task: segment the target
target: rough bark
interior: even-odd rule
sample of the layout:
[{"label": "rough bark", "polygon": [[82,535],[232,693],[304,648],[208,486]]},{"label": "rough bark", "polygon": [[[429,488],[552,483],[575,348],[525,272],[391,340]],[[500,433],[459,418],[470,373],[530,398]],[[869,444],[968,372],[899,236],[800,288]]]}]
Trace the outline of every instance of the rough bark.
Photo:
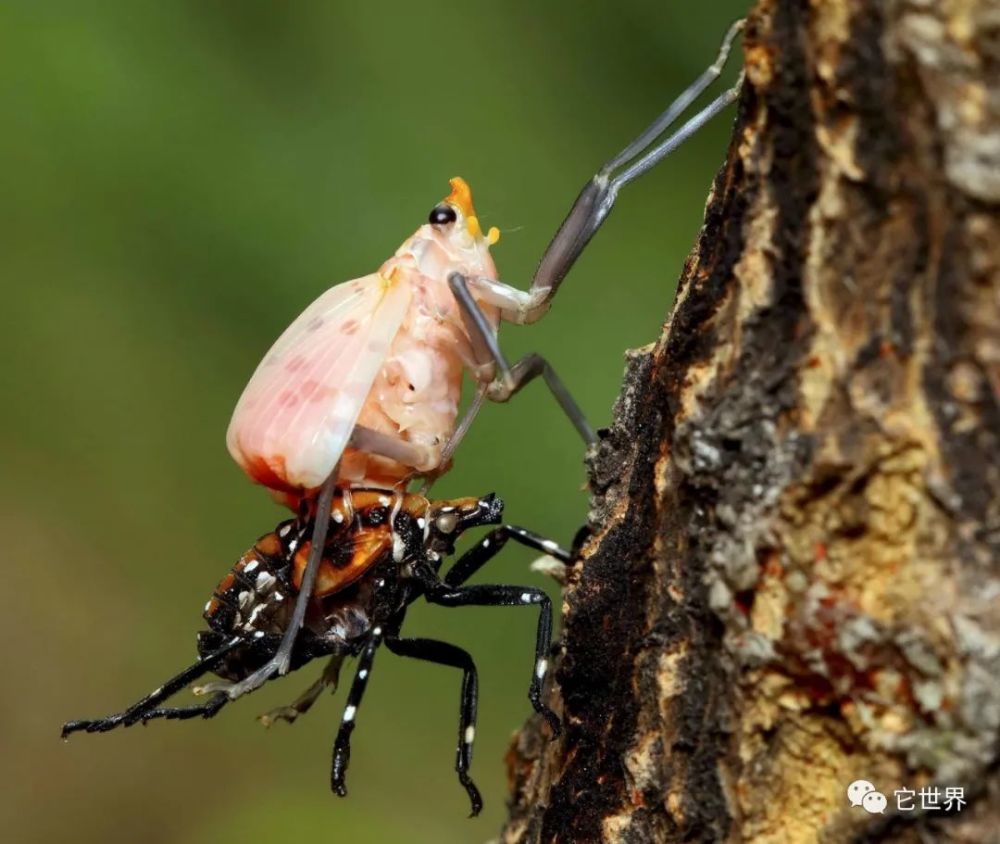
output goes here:
[{"label": "rough bark", "polygon": [[[509,750],[510,812],[503,842],[802,841],[992,841],[1000,837],[1000,441],[1000,0],[758,0],[750,15],[744,41],[747,76],[729,152],[707,204],[704,228],[683,272],[673,311],[658,343],[631,354],[614,424],[591,459],[593,505],[587,538],[565,594],[563,649],[548,698],[565,723],[557,741],[537,719],[528,723]],[[895,811],[894,789],[963,786],[968,805],[957,811]],[[883,816],[849,804],[846,787],[856,778],[871,780],[891,801]]]}]

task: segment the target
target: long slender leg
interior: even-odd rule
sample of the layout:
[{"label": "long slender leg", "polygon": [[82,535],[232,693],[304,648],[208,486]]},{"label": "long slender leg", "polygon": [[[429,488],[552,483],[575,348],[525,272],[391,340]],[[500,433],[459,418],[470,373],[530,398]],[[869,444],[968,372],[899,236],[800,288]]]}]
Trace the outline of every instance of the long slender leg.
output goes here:
[{"label": "long slender leg", "polygon": [[505,379],[491,384],[488,393],[490,399],[497,402],[504,402],[540,375],[566,415],[574,426],[580,436],[588,446],[596,443],[596,436],[579,406],[547,360],[536,353],[529,353],[515,363]]},{"label": "long slender leg", "polygon": [[537,605],[540,610],[536,636],[535,661],[528,697],[534,709],[546,718],[554,734],[558,735],[560,731],[559,719],[541,700],[542,683],[548,666],[547,659],[551,643],[552,621],[552,606],[548,595],[540,589],[529,587],[494,585],[477,585],[453,588],[442,583],[441,588],[428,590],[426,597],[429,602],[450,607],[471,605],[490,606],[514,606]]},{"label": "long slender leg", "polygon": [[455,451],[463,439],[482,407],[487,395],[489,385],[485,383],[480,383],[468,408],[449,439],[441,450],[438,465],[438,471],[427,473],[419,490],[420,495],[427,497],[433,484],[442,473],[446,470]]},{"label": "long slender leg", "polygon": [[291,656],[298,633],[303,623],[308,606],[311,600],[315,581],[325,545],[331,514],[331,507],[338,471],[339,463],[322,487],[318,500],[309,556],[302,578],[291,620],[285,631],[281,642],[274,656],[262,667],[227,689],[228,698],[233,699],[258,688],[275,675],[281,676],[288,672]]},{"label": "long slender leg", "polygon": [[456,762],[456,772],[471,801],[471,817],[478,815],[483,806],[480,792],[468,774],[471,763],[476,721],[478,694],[478,681],[476,668],[472,658],[466,651],[454,645],[436,640],[420,638],[403,639],[388,637],[385,641],[388,649],[397,655],[414,658],[461,669],[463,673],[460,704],[460,718]]},{"label": "long slender leg", "polygon": [[257,718],[266,727],[270,727],[279,720],[283,720],[293,724],[297,717],[307,712],[326,688],[331,688],[334,692],[338,685],[340,668],[347,655],[343,654],[334,654],[330,659],[319,678],[290,704],[272,709]]},{"label": "long slender leg", "polygon": [[540,355],[532,353],[521,359],[512,368],[508,363],[499,346],[496,335],[469,289],[467,279],[460,272],[452,272],[448,278],[449,287],[459,304],[463,319],[478,356],[493,361],[500,373],[500,378],[489,385],[488,396],[492,401],[502,402],[507,400],[532,380],[541,375],[553,396],[585,442],[589,445],[596,441],[596,437],[583,412],[550,364]]},{"label": "long slender leg", "polygon": [[[536,305],[542,313],[561,282],[612,209],[619,189],[654,165],[737,97],[739,84],[711,104],[673,136],[658,145],[656,141],[675,121],[720,75],[737,34],[743,29],[744,20],[734,22],[726,33],[715,62],[705,71],[637,138],[606,163],[583,189],[542,257],[531,286],[532,292],[544,291]],[[627,167],[621,175],[614,176],[612,172],[620,167]],[[636,156],[641,156],[636,163],[628,165]]]},{"label": "long slender leg", "polygon": [[673,124],[680,115],[719,77],[726,63],[736,36],[744,29],[745,20],[741,19],[734,22],[727,31],[714,63],[708,68],[672,102],[664,112],[632,142],[603,166],[600,172],[609,173],[624,165],[644,151]]},{"label": "long slender leg", "polygon": [[161,718],[168,719],[185,720],[197,717],[211,718],[231,700],[224,692],[218,692],[203,704],[181,707],[163,707],[153,709],[145,713],[141,719],[143,724],[151,720]]},{"label": "long slender leg", "polygon": [[203,658],[175,676],[121,713],[94,720],[76,720],[65,723],[62,729],[63,738],[76,731],[97,732],[105,732],[120,725],[128,727],[144,719],[151,710],[196,679],[211,670],[232,650],[240,643],[240,639],[234,639],[225,646]]},{"label": "long slender leg", "polygon": [[511,525],[502,525],[490,532],[473,547],[464,553],[449,570],[443,579],[443,583],[450,588],[462,585],[479,570],[482,566],[499,553],[509,539],[513,539],[518,543],[552,556],[566,563],[572,559],[572,554],[551,540],[526,529]]},{"label": "long slender leg", "polygon": [[645,173],[666,157],[697,132],[708,122],[736,100],[741,90],[744,77],[741,72],[738,83],[721,94],[700,112],[690,119],[677,131],[610,180],[609,185],[615,196],[619,189]]},{"label": "long slender leg", "polygon": [[737,98],[742,86],[742,73],[739,82],[690,119],[675,133],[662,140],[657,140],[721,73],[737,34],[743,29],[744,21],[740,20],[731,26],[724,39],[715,62],[694,81],[643,133],[605,164],[585,185],[543,255],[527,292],[493,279],[472,277],[466,281],[480,301],[499,308],[504,320],[521,324],[535,322],[547,311],[558,288],[591,238],[595,235],[611,211],[621,188],[654,166]]},{"label": "long slender leg", "polygon": [[474,397],[465,415],[456,427],[455,431],[441,452],[440,465],[445,466],[464,437],[483,404],[486,398],[489,384],[481,383],[478,387]]},{"label": "long slender leg", "polygon": [[383,639],[383,630],[379,627],[374,627],[360,655],[357,670],[347,700],[340,727],[335,740],[331,774],[331,786],[333,791],[340,796],[346,796],[347,792],[345,778],[350,756],[350,736],[354,729],[357,710],[361,703],[376,652]]}]

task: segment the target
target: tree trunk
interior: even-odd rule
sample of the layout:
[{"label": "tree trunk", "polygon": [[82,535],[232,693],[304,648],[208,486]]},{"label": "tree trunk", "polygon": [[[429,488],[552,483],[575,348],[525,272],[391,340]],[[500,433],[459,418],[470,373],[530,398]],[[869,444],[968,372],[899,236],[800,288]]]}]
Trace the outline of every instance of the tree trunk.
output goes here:
[{"label": "tree trunk", "polygon": [[[1000,0],[759,0],[750,14],[744,41],[747,76],[727,161],[717,176],[700,238],[684,269],[672,315],[656,345],[631,354],[613,426],[591,458],[593,505],[587,538],[565,594],[562,652],[548,698],[565,725],[558,740],[535,718],[516,737],[508,758],[512,796],[503,842],[818,841],[997,841],[1000,828],[1000,407]],[[884,815],[850,804],[847,786],[866,779],[888,798]],[[964,789],[965,806],[920,809],[947,787]]]}]

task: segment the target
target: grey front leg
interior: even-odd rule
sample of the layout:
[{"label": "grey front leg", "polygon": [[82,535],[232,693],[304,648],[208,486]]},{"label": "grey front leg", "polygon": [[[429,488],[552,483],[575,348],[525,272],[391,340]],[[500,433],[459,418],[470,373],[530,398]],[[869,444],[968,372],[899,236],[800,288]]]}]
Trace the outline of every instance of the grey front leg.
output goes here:
[{"label": "grey front leg", "polygon": [[529,323],[545,312],[558,287],[588,243],[611,212],[620,189],[652,168],[735,100],[742,86],[742,74],[738,83],[715,99],[672,134],[659,142],[660,137],[677,119],[720,75],[737,34],[742,31],[745,22],[741,19],[733,24],[726,33],[715,62],[672,102],[664,112],[634,140],[604,165],[583,188],[541,259],[531,286],[531,309],[524,320]]},{"label": "grey front leg", "polygon": [[542,256],[529,290],[520,290],[497,280],[479,277],[467,279],[478,300],[500,309],[503,320],[520,324],[534,323],[546,313],[559,286],[589,242],[611,212],[621,188],[650,170],[736,100],[742,87],[743,73],[735,85],[718,96],[671,134],[662,137],[688,107],[720,76],[736,37],[744,28],[744,20],[739,20],[729,28],[714,62],[686,89],[634,140],[601,167],[583,188]]},{"label": "grey front leg", "polygon": [[[536,353],[529,354],[510,366],[503,354],[491,325],[470,291],[467,279],[461,273],[453,272],[448,277],[449,286],[459,305],[463,321],[470,337],[476,359],[484,363],[492,361],[499,376],[488,386],[486,395],[491,401],[504,402],[538,376],[542,376],[550,391],[587,445],[592,444],[597,440],[581,409],[547,360]],[[467,420],[463,419],[461,430],[467,429]],[[450,443],[447,450],[452,451],[453,447]],[[478,412],[478,404],[473,407]]]}]

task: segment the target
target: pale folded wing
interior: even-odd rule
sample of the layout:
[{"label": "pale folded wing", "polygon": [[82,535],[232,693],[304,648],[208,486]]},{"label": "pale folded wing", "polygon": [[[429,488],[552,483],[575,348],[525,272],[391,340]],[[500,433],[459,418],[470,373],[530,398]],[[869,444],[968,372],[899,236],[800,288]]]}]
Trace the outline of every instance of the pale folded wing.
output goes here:
[{"label": "pale folded wing", "polygon": [[410,286],[403,280],[388,281],[377,273],[332,287],[312,303],[279,337],[254,373],[237,404],[227,434],[227,445],[232,456],[253,479],[274,489],[308,490],[320,487],[333,470],[345,448],[369,392],[403,320],[411,300]]}]

